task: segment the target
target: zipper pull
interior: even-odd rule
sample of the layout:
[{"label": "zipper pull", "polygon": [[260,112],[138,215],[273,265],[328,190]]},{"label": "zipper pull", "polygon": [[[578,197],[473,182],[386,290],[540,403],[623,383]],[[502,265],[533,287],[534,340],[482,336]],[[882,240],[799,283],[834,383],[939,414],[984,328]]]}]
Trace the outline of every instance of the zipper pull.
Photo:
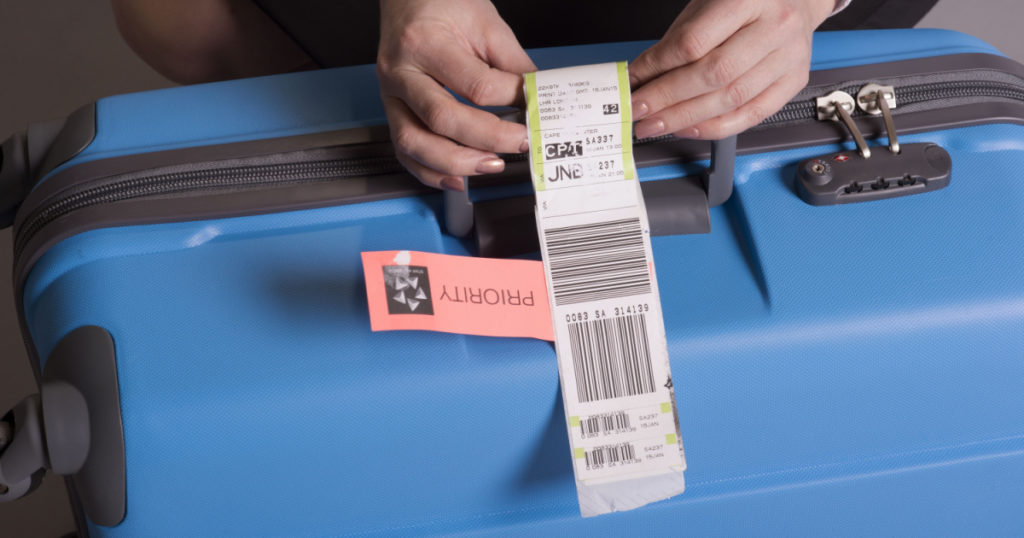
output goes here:
[{"label": "zipper pull", "polygon": [[838,90],[825,96],[816,98],[817,119],[822,121],[829,120],[843,122],[854,138],[861,156],[866,159],[871,157],[871,152],[863,136],[849,114],[856,109],[855,99],[849,94]]},{"label": "zipper pull", "polygon": [[871,83],[861,88],[857,95],[857,103],[860,109],[868,114],[883,116],[889,142],[889,148],[892,153],[899,154],[900,148],[895,127],[890,110],[896,108],[895,91],[894,86],[887,86]]}]

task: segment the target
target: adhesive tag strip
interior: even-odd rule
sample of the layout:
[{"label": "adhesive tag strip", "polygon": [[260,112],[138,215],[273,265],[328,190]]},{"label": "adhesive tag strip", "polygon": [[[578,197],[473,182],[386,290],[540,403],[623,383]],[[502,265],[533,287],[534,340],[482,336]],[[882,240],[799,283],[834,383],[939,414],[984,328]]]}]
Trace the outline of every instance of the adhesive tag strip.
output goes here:
[{"label": "adhesive tag strip", "polygon": [[620,62],[541,71],[524,75],[530,147],[530,167],[536,194],[536,216],[551,310],[565,412],[581,513],[584,517],[630,509],[683,493],[685,462],[679,429],[661,308],[650,245],[650,231],[632,155],[632,131],[628,75],[625,62]]}]

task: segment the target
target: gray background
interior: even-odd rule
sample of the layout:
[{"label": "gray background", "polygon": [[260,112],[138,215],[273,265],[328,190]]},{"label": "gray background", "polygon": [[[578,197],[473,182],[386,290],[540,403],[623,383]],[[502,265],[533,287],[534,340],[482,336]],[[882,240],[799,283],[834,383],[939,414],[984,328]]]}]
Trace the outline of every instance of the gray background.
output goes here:
[{"label": "gray background", "polygon": [[[38,0],[0,0],[0,141],[31,122],[63,117],[83,104],[107,95],[165,87],[171,84],[135,57],[118,35],[109,6],[102,1]],[[919,26],[956,29],[982,37],[1016,59],[1024,61],[1024,39],[1020,35],[1020,21],[1024,20],[1024,3],[1019,0],[942,0]],[[23,397],[35,391],[16,322],[11,288],[10,229],[0,232],[0,414]],[[23,537],[56,537],[71,532],[74,527],[61,481],[48,475],[42,487],[32,495],[11,504],[0,504],[0,536]]]}]

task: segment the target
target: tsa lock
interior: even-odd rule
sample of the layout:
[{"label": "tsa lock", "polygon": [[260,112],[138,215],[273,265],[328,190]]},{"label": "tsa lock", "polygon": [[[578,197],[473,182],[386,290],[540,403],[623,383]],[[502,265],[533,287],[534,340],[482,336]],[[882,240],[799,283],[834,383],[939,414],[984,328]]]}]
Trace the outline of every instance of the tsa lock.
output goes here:
[{"label": "tsa lock", "polygon": [[[805,160],[798,165],[796,188],[801,198],[811,205],[832,205],[890,198],[941,189],[949,184],[952,164],[949,154],[939,145],[932,143],[917,143],[900,145],[891,111],[896,108],[895,87],[876,84],[867,84],[861,88],[856,97],[840,90],[816,99],[816,108],[819,120],[842,122],[850,132],[858,149],[824,155]],[[850,115],[858,108],[867,115],[882,115],[888,139],[888,151],[873,152]]]}]

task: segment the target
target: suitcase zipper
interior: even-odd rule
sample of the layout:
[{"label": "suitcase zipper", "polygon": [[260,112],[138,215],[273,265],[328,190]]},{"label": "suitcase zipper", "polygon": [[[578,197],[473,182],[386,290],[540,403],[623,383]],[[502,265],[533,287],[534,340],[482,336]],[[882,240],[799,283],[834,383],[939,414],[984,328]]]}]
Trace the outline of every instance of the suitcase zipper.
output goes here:
[{"label": "suitcase zipper", "polygon": [[357,159],[338,159],[309,162],[245,166],[155,174],[88,187],[70,193],[32,213],[20,227],[15,247],[15,258],[20,255],[25,245],[37,231],[54,221],[74,211],[91,206],[154,196],[164,196],[201,191],[214,191],[252,189],[326,181],[331,181],[353,177],[402,172],[403,168],[394,157],[385,156]]},{"label": "suitcase zipper", "polygon": [[[977,97],[996,98],[1024,101],[1024,87],[1017,85],[995,81],[947,81],[949,82],[928,83],[903,86],[898,87],[900,101],[904,106],[925,103]],[[788,103],[775,114],[767,119],[762,125],[791,122],[816,118],[818,113],[817,106],[813,100],[796,100]],[[865,84],[846,85],[836,90],[852,96],[857,94]],[[861,109],[850,111],[852,116],[869,115]]]},{"label": "suitcase zipper", "polygon": [[[87,207],[143,198],[233,190],[261,189],[286,185],[340,180],[355,177],[399,173],[404,170],[392,155],[357,159],[345,158],[311,162],[202,169],[185,172],[158,173],[125,179],[110,178],[101,184],[68,190],[59,198],[33,211],[18,228],[15,244],[15,259],[19,259],[25,247],[36,233],[51,223],[73,212]],[[1017,85],[995,81],[971,81],[961,80],[910,85],[898,88],[901,106],[929,103],[952,107],[959,100],[977,98],[999,98],[1024,102],[1024,83]],[[827,119],[834,114],[851,128],[862,154],[869,156],[871,152],[850,118],[871,115],[851,97],[867,86],[862,83],[848,83],[824,98],[829,103],[843,102],[842,113],[834,107],[823,111],[820,102],[822,98],[816,100],[798,99],[790,102],[756,128],[760,130],[776,125]],[[672,134],[635,140],[636,145],[656,144],[674,140]],[[524,160],[525,155],[504,155],[509,162]]]}]

